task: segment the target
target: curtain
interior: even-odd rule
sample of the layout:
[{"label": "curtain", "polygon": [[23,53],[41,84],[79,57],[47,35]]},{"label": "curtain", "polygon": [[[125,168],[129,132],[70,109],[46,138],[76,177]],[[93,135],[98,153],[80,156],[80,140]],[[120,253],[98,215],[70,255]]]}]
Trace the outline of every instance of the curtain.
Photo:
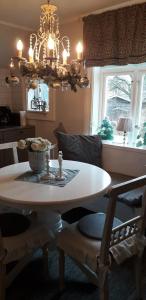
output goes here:
[{"label": "curtain", "polygon": [[130,64],[142,63],[146,61],[146,3],[140,4],[122,8],[117,10],[109,11],[101,14],[93,15],[88,16],[83,18],[84,25],[83,28],[84,54],[84,59],[85,57],[87,67],[99,66],[112,65],[123,65]]}]

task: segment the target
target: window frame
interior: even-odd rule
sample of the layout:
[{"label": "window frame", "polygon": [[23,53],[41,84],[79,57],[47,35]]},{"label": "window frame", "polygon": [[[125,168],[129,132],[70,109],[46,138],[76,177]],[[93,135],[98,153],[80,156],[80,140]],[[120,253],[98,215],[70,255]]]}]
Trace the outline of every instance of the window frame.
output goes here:
[{"label": "window frame", "polygon": [[[41,84],[42,84],[46,86],[47,90],[47,106],[49,107],[50,93],[50,91],[48,85],[42,82],[40,83],[39,84],[36,89],[31,89],[33,88],[28,89],[27,87],[27,111],[34,112],[39,112],[43,110],[38,110],[32,109],[30,108],[31,104],[30,102],[33,100],[32,97],[30,101],[29,99],[29,91],[32,90],[34,95],[32,96],[37,96],[35,95],[36,93],[38,98],[39,96],[39,88],[42,89],[42,88],[38,86]],[[48,110],[46,108],[45,112],[49,112],[49,108]]]},{"label": "window frame", "polygon": [[142,104],[142,96],[144,75],[146,75],[146,63],[142,64],[133,65],[119,66],[111,66],[105,67],[99,68],[101,67],[96,67],[92,68],[92,76],[93,80],[92,87],[92,100],[91,123],[91,128],[92,134],[98,133],[97,132],[97,126],[101,124],[101,121],[105,118],[106,108],[106,88],[105,90],[106,78],[107,76],[120,75],[131,75],[132,81],[131,107],[131,115],[133,123],[133,126],[141,124],[140,123],[140,119]]},{"label": "window frame", "polygon": [[56,119],[56,90],[51,88],[49,88],[49,111],[36,111],[28,110],[28,93],[28,89],[25,89],[25,100],[26,98],[25,104],[27,115],[27,119],[32,120],[36,120],[51,121],[55,121]]}]

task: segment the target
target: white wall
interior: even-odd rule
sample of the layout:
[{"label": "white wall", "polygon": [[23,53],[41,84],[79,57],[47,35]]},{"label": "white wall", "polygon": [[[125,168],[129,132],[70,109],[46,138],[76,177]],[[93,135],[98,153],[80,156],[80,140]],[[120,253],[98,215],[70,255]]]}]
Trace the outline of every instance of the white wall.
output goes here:
[{"label": "white wall", "polygon": [[8,69],[4,68],[1,68],[0,71],[0,106],[9,106],[10,108],[12,107],[11,96],[11,89],[7,84],[6,86],[5,78],[8,74]]},{"label": "white wall", "polygon": [[102,150],[103,156],[103,165],[104,169],[108,171],[127,175],[136,177],[139,176],[146,174],[146,147],[144,146],[140,148],[135,147],[131,147],[127,145],[124,145],[126,146],[112,144],[112,142],[103,142],[103,152]]},{"label": "white wall", "polygon": [[16,28],[9,26],[0,24],[0,36],[1,40],[0,53],[0,106],[2,105],[3,106],[8,105],[12,109],[15,111],[18,111],[23,108],[23,98],[22,91],[20,87],[16,87],[15,90],[10,87],[7,86],[5,82],[5,77],[10,75],[9,68],[10,61],[11,57],[15,56],[17,55],[16,44],[19,38],[20,39],[24,42],[25,47],[24,48],[24,56],[27,54],[28,50],[28,46],[27,40],[29,43],[29,32],[25,30],[19,29],[21,28]]}]

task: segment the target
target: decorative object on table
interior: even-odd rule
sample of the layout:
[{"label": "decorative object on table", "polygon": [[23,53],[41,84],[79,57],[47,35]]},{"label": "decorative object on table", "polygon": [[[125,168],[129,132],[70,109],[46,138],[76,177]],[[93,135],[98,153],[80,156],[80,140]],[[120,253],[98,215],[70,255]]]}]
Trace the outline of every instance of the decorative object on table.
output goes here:
[{"label": "decorative object on table", "polygon": [[123,132],[123,144],[127,143],[126,142],[126,136],[127,132],[131,132],[132,130],[132,120],[129,118],[121,117],[123,118],[119,118],[117,126],[117,131],[119,131]]},{"label": "decorative object on table", "polygon": [[50,150],[54,148],[55,146],[56,145],[51,145],[53,146],[50,146],[48,150],[46,152],[46,174],[42,176],[43,181],[44,180],[48,180],[55,179],[55,175],[52,175],[54,174],[50,172]]},{"label": "decorative object on table", "polygon": [[113,127],[109,119],[106,116],[106,118],[102,120],[101,125],[99,128],[98,135],[102,138],[100,139],[107,140],[112,140],[113,138]]},{"label": "decorative object on table", "polygon": [[51,143],[49,140],[39,137],[37,138],[30,138],[22,139],[18,141],[18,148],[21,149],[27,149],[28,151],[28,156],[30,168],[31,168],[33,172],[38,173],[39,173],[45,169],[46,163],[46,151],[48,151],[51,147]]},{"label": "decorative object on table", "polygon": [[63,159],[63,155],[62,151],[59,151],[58,158],[59,169],[57,175],[56,176],[56,180],[64,180],[65,179],[62,168]]},{"label": "decorative object on table", "polygon": [[27,85],[33,85],[34,80],[41,80],[45,83],[49,85],[49,87],[66,89],[70,88],[76,92],[78,87],[85,88],[89,85],[89,81],[87,76],[87,72],[83,58],[83,47],[81,42],[78,43],[76,49],[77,57],[69,63],[68,59],[70,55],[70,42],[68,36],[66,35],[62,37],[60,36],[59,27],[59,19],[56,13],[58,7],[49,3],[51,2],[48,0],[48,3],[41,5],[40,28],[36,33],[31,33],[30,36],[29,59],[23,58],[23,44],[21,40],[18,41],[17,46],[17,56],[11,58],[10,67],[10,76],[6,78],[7,83],[16,83],[20,79],[15,76],[15,69],[23,76],[25,77]]},{"label": "decorative object on table", "polygon": [[[77,169],[63,169],[64,180],[56,180],[56,174],[58,170],[58,168],[54,167],[50,167],[50,171],[52,175],[53,174],[55,178],[48,178],[50,179],[46,180],[45,176],[46,175],[44,171],[43,170],[41,174],[35,173],[31,173],[33,172],[28,171],[25,173],[24,173],[15,179],[16,180],[18,180],[28,182],[38,183],[42,184],[55,186],[62,187],[63,187],[71,181],[79,172],[79,170]],[[42,176],[44,173],[44,176]]]}]

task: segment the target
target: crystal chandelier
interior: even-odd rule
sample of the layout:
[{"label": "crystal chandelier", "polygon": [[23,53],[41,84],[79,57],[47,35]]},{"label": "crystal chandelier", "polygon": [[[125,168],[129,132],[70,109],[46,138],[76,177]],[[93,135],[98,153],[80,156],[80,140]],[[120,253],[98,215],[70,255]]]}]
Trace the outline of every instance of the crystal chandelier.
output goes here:
[{"label": "crystal chandelier", "polygon": [[11,58],[10,68],[10,72],[11,76],[6,79],[8,83],[16,84],[19,83],[19,79],[16,75],[18,71],[21,76],[24,76],[29,88],[30,87],[36,84],[33,84],[41,81],[45,83],[50,87],[66,89],[70,88],[74,91],[77,91],[77,87],[84,88],[88,86],[89,82],[86,71],[85,64],[83,57],[83,51],[82,44],[78,43],[76,50],[77,50],[77,58],[73,60],[69,63],[70,49],[70,42],[67,36],[60,37],[59,26],[59,20],[57,14],[56,15],[57,7],[51,4],[49,0],[47,4],[41,5],[40,26],[37,32],[30,35],[29,58],[27,59],[23,57],[23,44],[21,40],[18,41],[17,46],[17,57]]}]

